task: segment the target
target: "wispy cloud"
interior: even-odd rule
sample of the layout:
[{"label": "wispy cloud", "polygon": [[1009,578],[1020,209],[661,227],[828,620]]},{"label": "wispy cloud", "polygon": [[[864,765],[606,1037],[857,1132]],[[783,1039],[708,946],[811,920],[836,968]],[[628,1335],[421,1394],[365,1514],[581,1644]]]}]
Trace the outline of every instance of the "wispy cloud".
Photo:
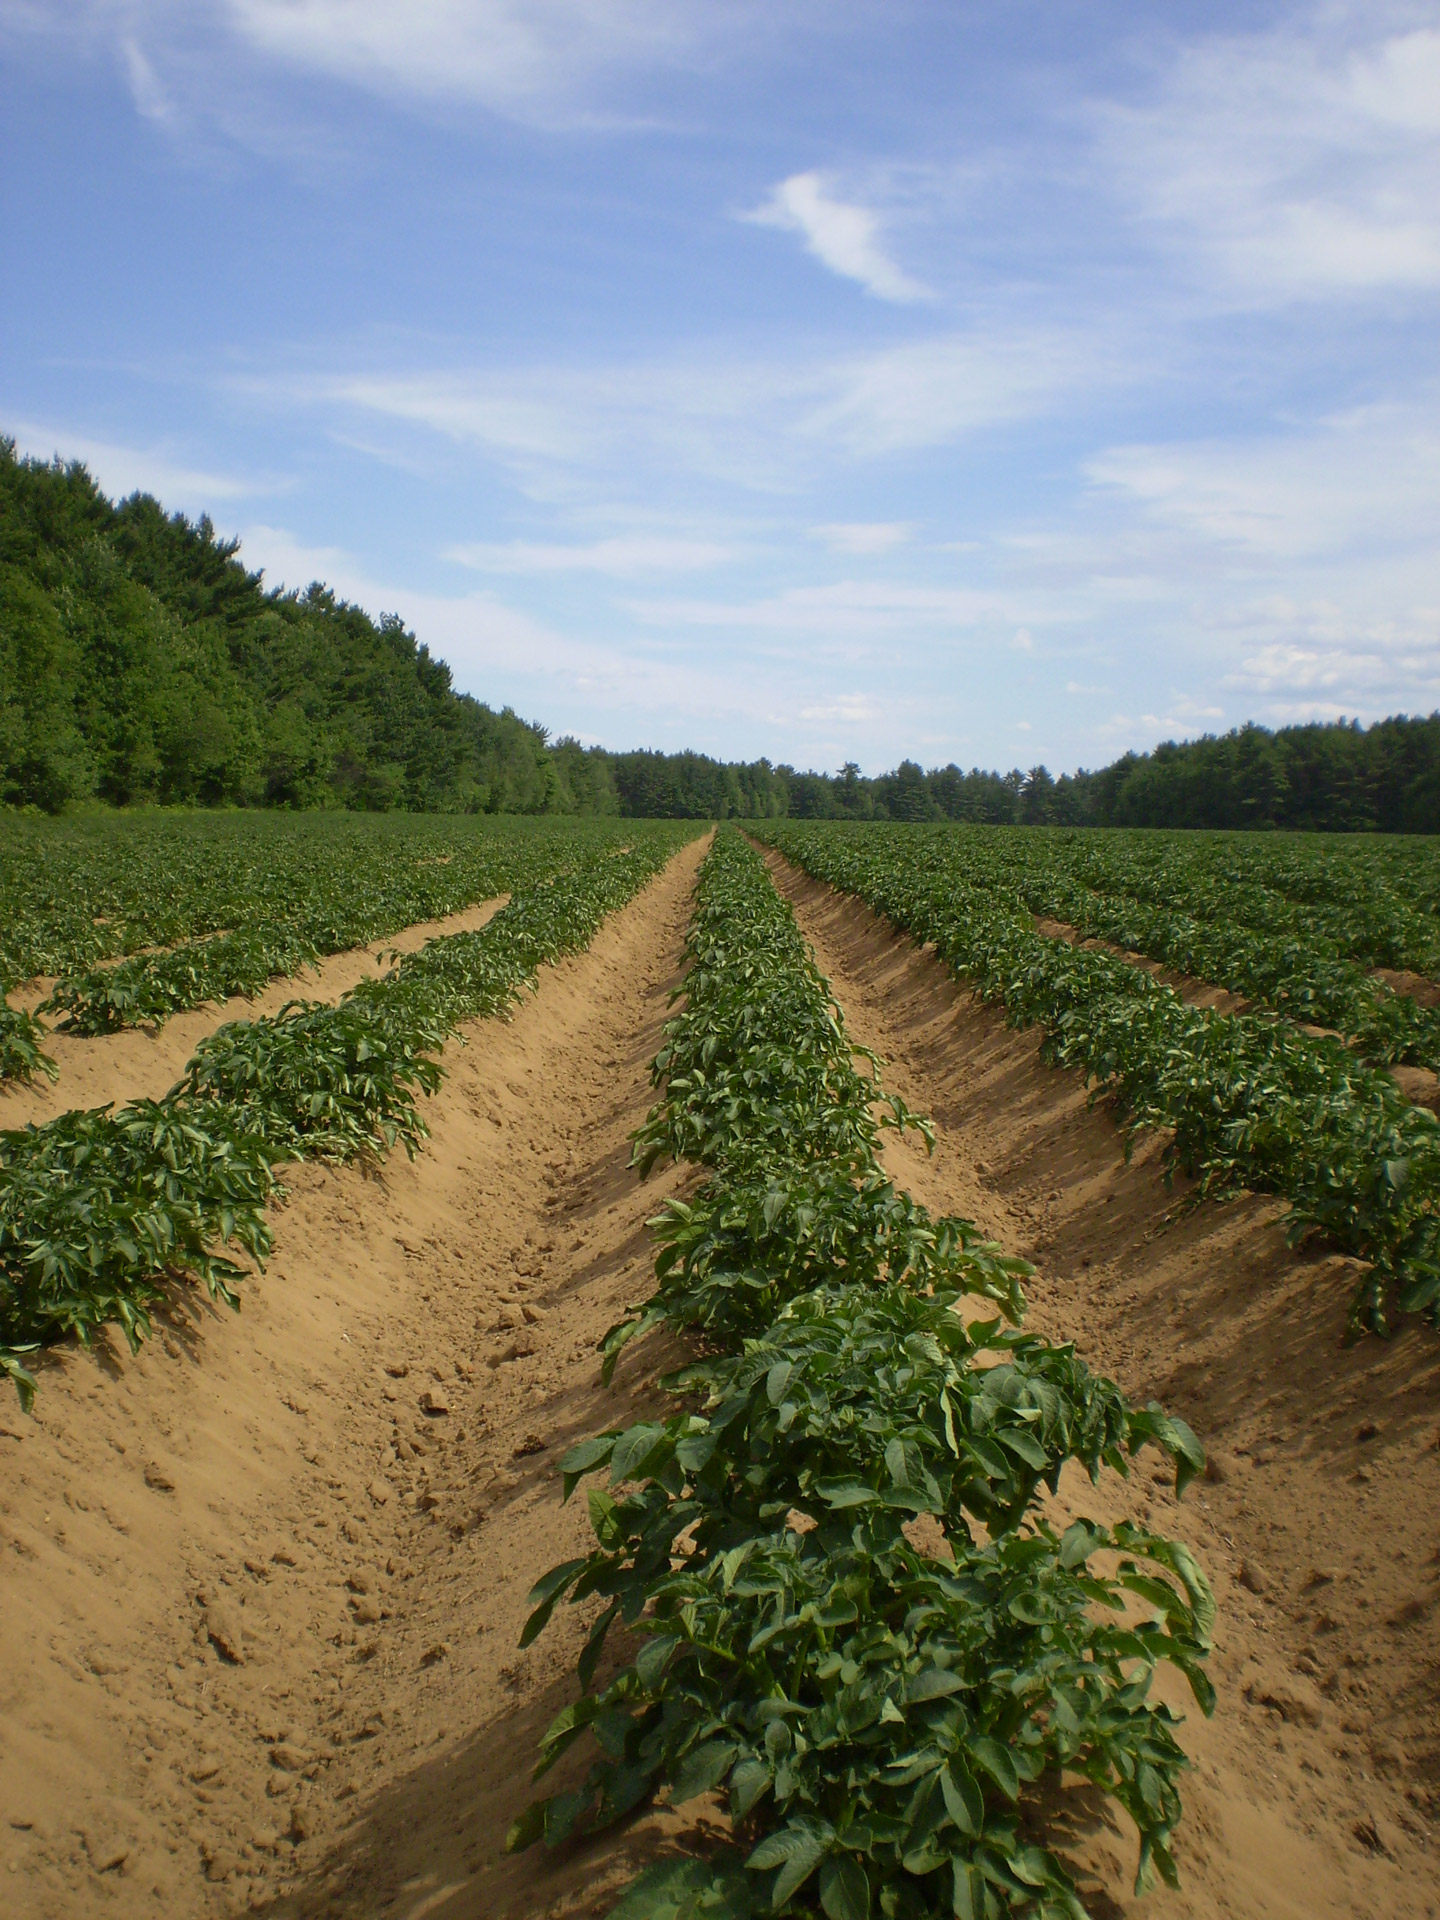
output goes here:
[{"label": "wispy cloud", "polygon": [[257,72],[282,70],[337,81],[421,110],[467,102],[502,116],[543,126],[623,124],[635,121],[617,101],[628,85],[647,76],[695,69],[726,47],[768,31],[799,10],[792,0],[772,0],[763,10],[755,0],[408,0],[400,7],[387,0],[45,0],[0,0],[0,27],[96,49],[109,43],[128,69],[138,110],[152,118],[152,104],[182,90],[192,108],[224,111],[224,100]]},{"label": "wispy cloud", "polygon": [[870,208],[835,197],[820,172],[810,171],[793,175],[776,185],[762,205],[740,216],[751,223],[800,235],[810,253],[835,274],[855,281],[874,297],[903,304],[931,297],[930,290],[907,274],[890,259],[879,241],[880,219]]},{"label": "wispy cloud", "polygon": [[256,49],[295,65],[330,74],[381,93],[470,100],[518,118],[574,107],[596,80],[630,68],[670,64],[685,57],[736,11],[721,0],[710,14],[693,0],[457,0],[410,0],[401,8],[387,0],[226,0],[225,12],[236,33]]},{"label": "wispy cloud", "polygon": [[290,483],[282,479],[244,476],[191,466],[173,443],[163,442],[147,447],[129,446],[22,420],[12,428],[20,452],[46,461],[57,454],[65,460],[80,460],[104,490],[117,498],[138,491],[154,494],[169,507],[181,506],[193,512],[206,510],[216,502],[282,493]]},{"label": "wispy cloud", "polygon": [[1261,560],[1335,559],[1343,553],[1382,553],[1406,545],[1435,557],[1435,501],[1440,495],[1440,393],[1432,388],[1403,404],[1387,403],[1351,410],[1316,422],[1277,427],[1265,436],[1111,448],[1089,460],[1085,469],[1094,484],[1130,495],[1149,519],[1239,555]]},{"label": "wispy cloud", "polygon": [[619,577],[631,577],[659,572],[696,571],[715,567],[734,557],[731,548],[712,542],[661,537],[611,537],[584,544],[523,542],[462,544],[447,549],[444,557],[470,568],[488,573],[551,574],[590,572]]},{"label": "wispy cloud", "polygon": [[762,491],[785,491],[811,483],[838,459],[855,462],[955,444],[1003,424],[1043,416],[1137,374],[1144,354],[1127,350],[1118,327],[1107,338],[1096,330],[1028,327],[997,317],[995,322],[878,350],[738,359],[697,349],[648,362],[404,370],[396,367],[313,376],[278,373],[234,380],[235,395],[288,408],[307,404],[337,419],[379,418],[487,451],[528,488],[546,495],[600,484],[610,496],[616,473],[637,472],[651,486],[660,474],[712,479]]},{"label": "wispy cloud", "polygon": [[969,629],[987,621],[1005,617],[1005,601],[993,594],[953,588],[846,580],[822,586],[795,588],[774,596],[746,602],[671,599],[629,603],[635,616],[651,624],[723,628],[831,636],[878,636],[902,632],[934,632],[938,629]]},{"label": "wispy cloud", "polygon": [[174,104],[139,42],[134,37],[126,37],[121,44],[121,52],[136,110],[145,118],[162,125],[171,125],[176,117]]},{"label": "wispy cloud", "polygon": [[817,525],[809,530],[812,537],[824,543],[831,552],[856,556],[885,554],[905,544],[913,537],[914,527],[907,522],[854,522]]},{"label": "wispy cloud", "polygon": [[1234,299],[1267,303],[1374,290],[1440,286],[1440,32],[1432,13],[1379,0],[1360,6],[1341,2],[1290,15],[1281,26],[1260,33],[1218,35],[1186,45],[1160,73],[1152,98],[1140,105],[1105,104],[1095,111],[1102,157],[1122,195],[1155,233],[1180,252],[1193,277]]}]

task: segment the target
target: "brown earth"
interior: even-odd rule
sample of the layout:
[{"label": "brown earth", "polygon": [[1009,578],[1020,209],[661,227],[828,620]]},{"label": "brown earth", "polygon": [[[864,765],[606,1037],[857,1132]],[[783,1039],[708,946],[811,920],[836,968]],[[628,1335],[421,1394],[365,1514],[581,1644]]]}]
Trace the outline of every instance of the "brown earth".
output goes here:
[{"label": "brown earth", "polygon": [[[160,1098],[178,1081],[198,1043],[225,1022],[273,1015],[294,998],[332,1003],[365,979],[380,977],[390,966],[389,954],[415,952],[431,938],[479,930],[508,902],[509,894],[484,901],[449,917],[415,924],[368,946],[338,952],[298,975],[277,977],[254,998],[238,996],[178,1013],[161,1027],[147,1026],[89,1038],[49,1030],[43,1047],[59,1068],[58,1081],[0,1082],[0,1129],[41,1123],[71,1109],[138,1098]],[[32,1011],[56,985],[53,979],[35,980],[9,994],[10,1005]]]},{"label": "brown earth", "polygon": [[[1096,937],[1087,937],[1071,924],[1038,916],[1033,923],[1040,934],[1088,950],[1103,951],[1143,971],[1174,990],[1189,1005],[1225,1014],[1249,1012],[1253,1004],[1248,998],[1198,978],[1177,971],[1143,955]],[[1395,1065],[1387,1070],[1408,1101],[1440,1112],[1440,1076],[1425,1066]],[[1440,991],[1418,975],[1375,970],[1374,976],[1428,1006],[1440,1003]],[[1344,1035],[1301,1022],[1302,1030],[1313,1035],[1329,1034],[1343,1041]]]},{"label": "brown earth", "polygon": [[[648,1067],[666,1011],[701,847],[696,842],[581,955],[551,968],[511,1021],[472,1022],[427,1113],[433,1139],[413,1164],[397,1154],[377,1168],[291,1167],[268,1274],[247,1283],[238,1319],[182,1293],[143,1352],[56,1350],[44,1359],[33,1419],[0,1412],[0,1567],[0,1893],[13,1920],[225,1914],[267,1904],[299,1886],[305,1911],[330,1899],[311,1873],[334,1849],[348,1911],[436,1911],[438,1887],[465,1889],[454,1911],[531,1913],[571,1891],[593,1900],[607,1873],[593,1858],[503,1860],[499,1843],[526,1802],[537,1737],[566,1698],[581,1628],[564,1618],[526,1655],[515,1651],[527,1592],[541,1572],[588,1541],[583,1503],[559,1509],[551,1465],[571,1436],[627,1416],[641,1362],[622,1367],[614,1391],[599,1389],[594,1343],[629,1301],[649,1291],[646,1218],[677,1176],[639,1186],[627,1167],[629,1134],[649,1106]],[[665,1822],[654,1819],[610,1849],[612,1878]]]},{"label": "brown earth", "polygon": [[[269,1273],[248,1284],[238,1320],[184,1294],[142,1356],[56,1352],[45,1364],[34,1420],[1,1414],[0,1887],[16,1920],[270,1912],[278,1919],[587,1920],[681,1823],[662,1812],[580,1849],[504,1857],[503,1832],[526,1803],[537,1736],[573,1692],[568,1675],[587,1620],[563,1614],[527,1653],[515,1649],[530,1584],[587,1542],[583,1506],[559,1507],[551,1464],[570,1440],[654,1405],[653,1375],[676,1358],[661,1342],[630,1350],[613,1390],[598,1387],[595,1339],[650,1283],[645,1217],[687,1177],[672,1171],[639,1186],[626,1166],[688,914],[698,843],[505,1022],[473,1022],[428,1113],[434,1136],[415,1163],[291,1170]],[[1112,1122],[928,959],[850,903],[790,872],[781,876],[860,1039],[888,1056],[887,1081],[938,1123],[934,1160],[897,1142],[895,1170],[932,1207],[961,1210],[1041,1265],[1031,1291],[1037,1325],[1069,1336],[1138,1397],[1160,1396],[1211,1444],[1217,1475],[1177,1506],[1144,1465],[1138,1484],[1061,1489],[1097,1519],[1137,1510],[1194,1541],[1221,1593],[1215,1721],[1191,1711],[1182,1737],[1196,1759],[1179,1847],[1184,1889],[1132,1903],[1133,1836],[1065,1805],[1097,1920],[1132,1912],[1199,1920],[1428,1915],[1435,1912],[1436,1711],[1437,1342],[1423,1335],[1341,1353],[1346,1263],[1287,1252],[1274,1206],[1256,1198],[1175,1218],[1151,1149],[1124,1166]]]},{"label": "brown earth", "polygon": [[1281,1205],[1260,1196],[1187,1210],[1183,1182],[1165,1186],[1160,1139],[1144,1143],[1128,1163],[1111,1116],[1088,1105],[1079,1077],[1043,1065],[1034,1032],[1015,1032],[888,924],[770,855],[771,865],[844,1009],[852,1036],[887,1060],[886,1083],[937,1125],[933,1159],[909,1136],[887,1149],[898,1180],[936,1210],[962,1213],[1039,1268],[1028,1288],[1036,1328],[1075,1341],[1086,1358],[1141,1402],[1155,1396],[1194,1427],[1211,1454],[1211,1475],[1179,1504],[1143,1465],[1138,1482],[1062,1482],[1063,1506],[1107,1521],[1129,1512],[1189,1540],[1212,1577],[1221,1605],[1213,1672],[1222,1700],[1206,1723],[1180,1687],[1162,1691],[1188,1718],[1181,1740],[1196,1761],[1177,1849],[1183,1888],[1132,1902],[1124,1883],[1134,1852],[1117,1830],[1089,1829],[1076,1853],[1105,1891],[1096,1913],[1194,1917],[1397,1919],[1440,1912],[1440,1632],[1440,1339],[1414,1326],[1392,1341],[1341,1348],[1354,1263],[1322,1251],[1298,1255],[1285,1246]]}]

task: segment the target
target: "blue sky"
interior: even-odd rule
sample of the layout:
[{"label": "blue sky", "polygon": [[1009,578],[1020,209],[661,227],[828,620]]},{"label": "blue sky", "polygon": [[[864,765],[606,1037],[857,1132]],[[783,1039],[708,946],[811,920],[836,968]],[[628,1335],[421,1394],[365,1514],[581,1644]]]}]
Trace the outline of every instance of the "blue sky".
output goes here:
[{"label": "blue sky", "polygon": [[397,610],[477,695],[585,739],[879,770],[898,761],[1068,768],[1240,722],[1430,711],[1440,698],[1440,4],[1282,6],[1061,0],[0,0],[0,426],[31,452],[82,457],[111,492],[140,486],[236,535],[272,584],[324,579],[374,612]]}]

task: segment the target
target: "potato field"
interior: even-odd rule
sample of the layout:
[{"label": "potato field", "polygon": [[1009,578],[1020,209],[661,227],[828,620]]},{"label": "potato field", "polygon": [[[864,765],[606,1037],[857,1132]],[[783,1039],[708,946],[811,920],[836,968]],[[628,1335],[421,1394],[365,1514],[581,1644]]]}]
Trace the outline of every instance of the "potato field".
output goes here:
[{"label": "potato field", "polygon": [[141,813],[0,823],[0,1813],[0,1878],[8,1913],[505,1920],[1056,1920],[1434,1917],[1440,1904],[1440,856],[1428,841],[875,824]]}]

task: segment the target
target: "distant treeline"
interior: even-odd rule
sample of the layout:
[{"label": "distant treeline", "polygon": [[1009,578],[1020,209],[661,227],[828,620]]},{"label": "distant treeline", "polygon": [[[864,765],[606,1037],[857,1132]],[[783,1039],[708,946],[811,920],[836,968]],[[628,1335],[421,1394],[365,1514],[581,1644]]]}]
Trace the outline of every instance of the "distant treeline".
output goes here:
[{"label": "distant treeline", "polygon": [[1053,778],[1043,766],[1004,774],[904,762],[892,773],[866,779],[852,763],[831,776],[760,761],[728,764],[700,754],[591,749],[453,690],[450,671],[393,615],[376,620],[317,583],[302,592],[268,591],[205,517],[195,524],[140,493],[113,505],[80,464],[19,459],[13,441],[0,438],[0,806],[62,809],[83,802],[525,813],[608,813],[647,818],[805,817],[1053,824],[1440,832],[1440,716],[1266,730],[1257,726],[1124,758],[1101,770]]},{"label": "distant treeline", "polygon": [[1440,717],[1439,713],[1427,717],[1394,717],[1365,728],[1356,722],[1315,723],[1272,731],[1254,725],[1187,743],[1165,743],[1146,755],[1127,754],[1102,770],[1053,777],[1044,766],[1001,774],[951,766],[927,771],[908,760],[892,773],[867,781],[851,766],[835,777],[781,771],[787,795],[782,811],[792,816],[949,820],[1002,824],[1440,833]]},{"label": "distant treeline", "polygon": [[[609,794],[571,790],[540,729],[453,691],[450,672],[392,616],[376,621],[317,584],[301,594],[270,591],[235,558],[237,543],[218,540],[208,518],[194,525],[141,493],[113,506],[81,465],[18,459],[13,441],[0,439],[0,803],[54,810],[74,802],[140,803],[520,812],[602,810]],[[571,756],[577,779],[593,778],[593,766]]]}]

